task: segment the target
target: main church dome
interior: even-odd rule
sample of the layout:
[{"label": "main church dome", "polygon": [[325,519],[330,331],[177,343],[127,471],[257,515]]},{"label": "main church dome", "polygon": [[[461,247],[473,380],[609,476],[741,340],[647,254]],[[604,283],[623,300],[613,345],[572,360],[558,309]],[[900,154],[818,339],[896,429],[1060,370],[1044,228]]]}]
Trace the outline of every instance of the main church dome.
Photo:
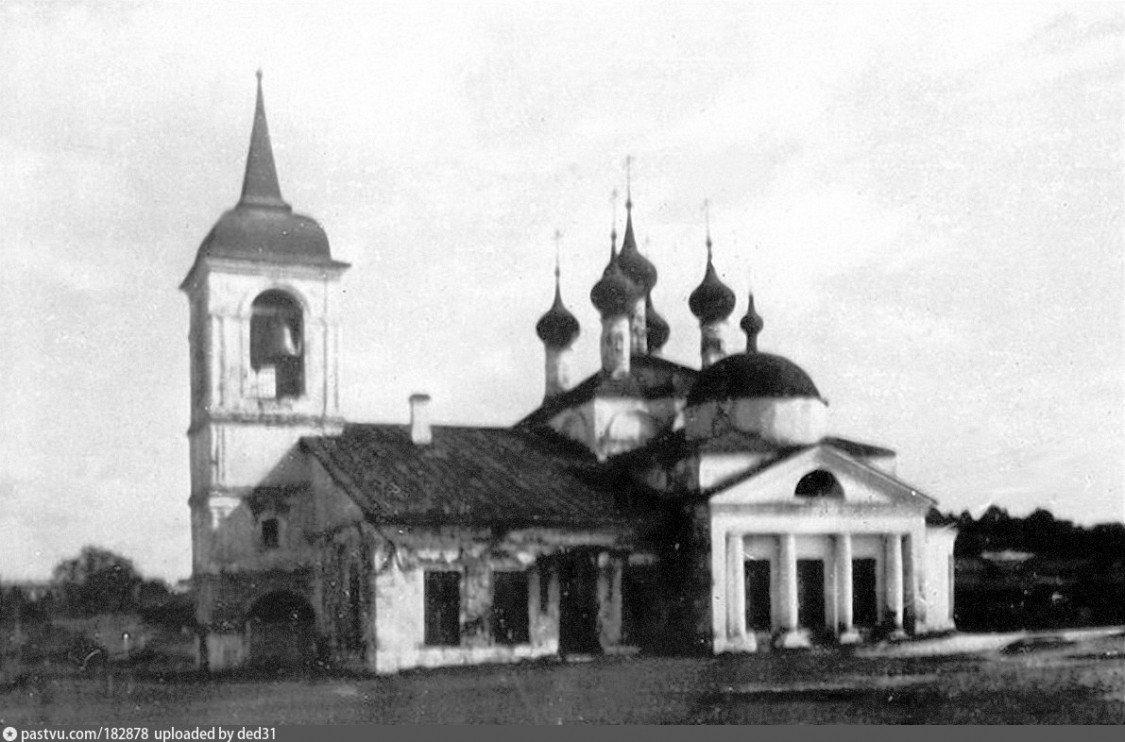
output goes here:
[{"label": "main church dome", "polygon": [[763,353],[734,354],[717,362],[700,373],[688,397],[689,405],[711,400],[718,401],[745,398],[789,398],[798,397],[819,398],[820,394],[812,380],[804,370],[784,357]]},{"label": "main church dome", "polygon": [[780,447],[811,445],[820,441],[827,434],[827,406],[809,375],[793,362],[780,356],[762,353],[745,353],[726,357],[701,372],[688,395],[685,426],[688,437],[698,439],[721,434],[732,428],[758,437]]}]

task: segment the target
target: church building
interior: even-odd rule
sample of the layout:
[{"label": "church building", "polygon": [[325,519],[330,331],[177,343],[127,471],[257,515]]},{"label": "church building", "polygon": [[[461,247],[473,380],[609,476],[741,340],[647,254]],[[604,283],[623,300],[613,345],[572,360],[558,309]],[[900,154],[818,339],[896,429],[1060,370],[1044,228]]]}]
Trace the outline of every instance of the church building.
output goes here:
[{"label": "church building", "polygon": [[751,295],[744,317],[745,349],[724,348],[723,330],[737,304],[709,257],[687,307],[700,322],[699,367],[663,358],[670,327],[651,303],[658,270],[637,250],[630,200],[622,240],[613,237],[607,266],[589,294],[600,315],[601,366],[578,382],[570,359],[581,328],[562,300],[557,267],[554,301],[534,326],[545,350],[544,401],[511,427],[434,425],[424,393],[411,396],[409,425],[346,421],[339,396],[340,286],[349,266],[333,258],[327,236],[316,220],[296,213],[280,194],[259,79],[255,115],[240,200],[208,232],[181,287],[189,299],[191,526],[200,662],[211,671],[258,665],[322,663],[386,674],[406,668],[516,661],[541,657],[644,652],[749,652],[868,641],[952,629],[952,530],[926,523],[935,501],[896,477],[894,451],[830,435],[827,404],[811,378],[791,360],[757,350],[762,323]]}]

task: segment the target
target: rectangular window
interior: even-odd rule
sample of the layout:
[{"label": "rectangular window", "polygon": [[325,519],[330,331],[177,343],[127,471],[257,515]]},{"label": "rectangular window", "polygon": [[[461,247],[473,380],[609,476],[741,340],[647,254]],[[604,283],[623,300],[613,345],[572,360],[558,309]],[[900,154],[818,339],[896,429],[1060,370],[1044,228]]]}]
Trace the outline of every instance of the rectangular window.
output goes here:
[{"label": "rectangular window", "polygon": [[493,599],[491,616],[493,637],[496,644],[511,645],[529,643],[529,584],[527,572],[495,572],[493,576]]},{"label": "rectangular window", "polygon": [[277,549],[279,546],[279,524],[277,518],[269,518],[261,522],[261,527],[263,547],[268,550]]},{"label": "rectangular window", "polygon": [[460,603],[461,573],[452,571],[430,571],[425,573],[424,592],[424,608],[425,612],[424,643],[430,646],[455,646],[460,644]]}]

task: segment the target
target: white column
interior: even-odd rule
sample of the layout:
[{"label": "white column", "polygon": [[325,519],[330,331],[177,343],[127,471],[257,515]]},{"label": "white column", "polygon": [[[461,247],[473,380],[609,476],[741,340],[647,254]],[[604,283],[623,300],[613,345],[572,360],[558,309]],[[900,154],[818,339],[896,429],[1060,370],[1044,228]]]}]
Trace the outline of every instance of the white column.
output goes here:
[{"label": "white column", "polygon": [[841,644],[856,643],[860,638],[853,625],[853,580],[851,535],[847,532],[835,536],[836,554],[838,637]]},{"label": "white column", "polygon": [[737,588],[741,571],[741,563],[742,552],[740,540],[735,534],[726,534],[726,573],[724,597],[726,604],[726,635],[728,639],[735,640],[743,633],[744,620],[740,618],[737,594]]},{"label": "white column", "polygon": [[889,534],[886,539],[887,553],[886,581],[887,587],[887,606],[893,625],[893,636],[903,636],[903,601],[904,589],[903,556],[902,551],[903,539],[901,534]]},{"label": "white column", "polygon": [[799,609],[797,583],[796,541],[795,534],[787,533],[779,536],[779,573],[780,577],[779,594],[781,609],[782,634],[779,640],[779,646],[786,648],[808,646],[807,638],[798,631],[798,613]]},{"label": "white column", "polygon": [[744,545],[745,535],[740,533],[727,535],[727,560],[725,597],[727,610],[727,639],[729,647],[752,652],[757,649],[754,635],[748,632],[746,622],[745,565]]}]

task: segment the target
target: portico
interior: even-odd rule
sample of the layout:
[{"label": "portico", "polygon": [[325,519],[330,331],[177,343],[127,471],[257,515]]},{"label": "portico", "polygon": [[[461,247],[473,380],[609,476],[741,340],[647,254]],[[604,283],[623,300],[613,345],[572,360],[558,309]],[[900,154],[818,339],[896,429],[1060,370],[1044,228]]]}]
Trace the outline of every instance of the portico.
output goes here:
[{"label": "portico", "polygon": [[[924,509],[930,501],[893,477],[822,445],[711,496],[714,651],[756,651],[765,641],[782,648],[797,648],[828,640],[849,645],[876,631],[894,639],[927,624],[923,596],[926,578]],[[831,474],[835,485],[832,498],[795,496],[791,483],[803,480],[810,469]],[[929,580],[945,580],[947,569],[931,570]],[[949,618],[934,615],[936,625]]]}]

